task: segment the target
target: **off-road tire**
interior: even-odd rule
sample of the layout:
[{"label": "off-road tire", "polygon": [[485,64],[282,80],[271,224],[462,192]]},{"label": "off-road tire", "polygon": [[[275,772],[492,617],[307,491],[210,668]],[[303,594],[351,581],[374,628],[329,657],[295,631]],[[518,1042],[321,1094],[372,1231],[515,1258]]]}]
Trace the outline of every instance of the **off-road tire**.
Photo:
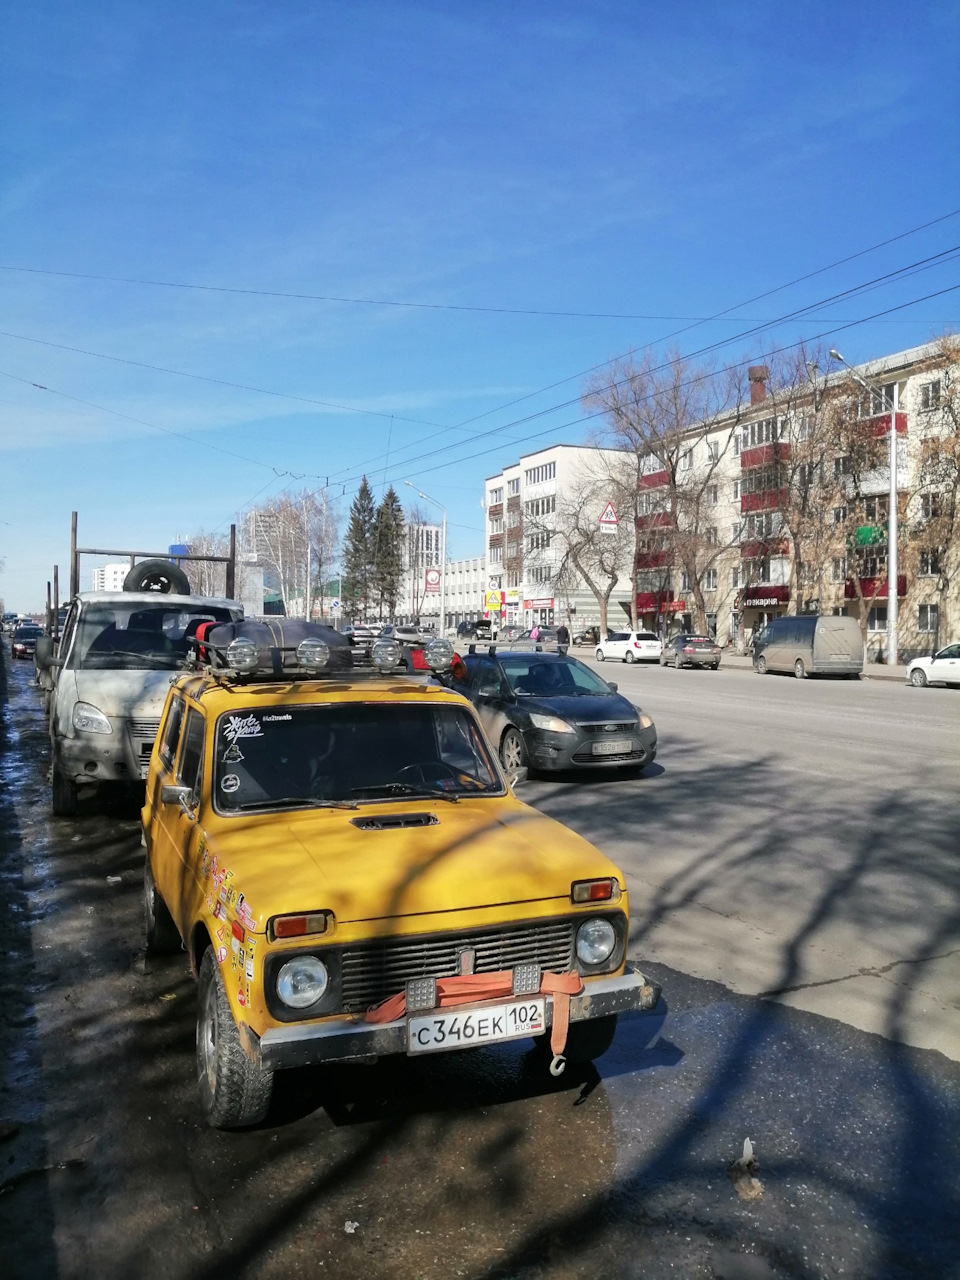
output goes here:
[{"label": "off-road tire", "polygon": [[499,754],[502,766],[508,775],[512,775],[514,771],[527,765],[527,753],[522,736],[516,728],[510,727],[504,732],[500,745]]},{"label": "off-road tire", "polygon": [[163,594],[191,595],[191,589],[189,580],[181,568],[169,561],[157,558],[144,560],[133,566],[127,574],[123,583],[123,590],[131,592],[155,592]]},{"label": "off-road tire", "polygon": [[208,947],[201,960],[197,997],[197,1064],[199,1093],[204,1117],[212,1127],[229,1130],[252,1126],[264,1119],[268,1111],[273,1091],[274,1073],[255,1066],[243,1051],[230,1007],[219,965],[212,947]]},{"label": "off-road tire", "polygon": [[801,658],[796,658],[794,665],[794,674],[797,679],[805,679],[807,674],[804,662]]},{"label": "off-road tire", "polygon": [[147,954],[169,954],[181,950],[181,941],[180,936],[167,907],[157,889],[152,874],[148,857],[144,869],[144,910],[146,945]]},{"label": "off-road tire", "polygon": [[756,670],[759,675],[766,675],[768,672],[768,667],[766,659],[761,655],[756,662]]},{"label": "off-road tire", "polygon": [[916,688],[922,688],[928,685],[928,681],[925,672],[919,668],[915,668],[911,674],[910,681],[911,685]]},{"label": "off-road tire", "polygon": [[54,816],[61,817],[72,817],[77,814],[78,804],[78,791],[76,783],[64,774],[59,763],[55,760],[53,766],[51,784],[51,805]]},{"label": "off-road tire", "polygon": [[606,659],[602,649],[597,649],[595,656],[598,662],[602,662]]}]

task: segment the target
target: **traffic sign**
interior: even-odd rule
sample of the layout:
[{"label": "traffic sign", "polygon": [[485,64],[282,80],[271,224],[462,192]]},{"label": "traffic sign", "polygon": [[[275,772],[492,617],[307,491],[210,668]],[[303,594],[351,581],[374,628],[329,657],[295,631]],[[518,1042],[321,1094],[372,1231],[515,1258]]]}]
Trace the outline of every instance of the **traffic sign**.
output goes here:
[{"label": "traffic sign", "polygon": [[341,606],[339,599],[334,599],[331,604],[331,609],[335,612],[339,611]]},{"label": "traffic sign", "polygon": [[599,517],[599,522],[601,526],[617,526],[619,523],[619,518],[613,505],[609,500],[605,506]]}]

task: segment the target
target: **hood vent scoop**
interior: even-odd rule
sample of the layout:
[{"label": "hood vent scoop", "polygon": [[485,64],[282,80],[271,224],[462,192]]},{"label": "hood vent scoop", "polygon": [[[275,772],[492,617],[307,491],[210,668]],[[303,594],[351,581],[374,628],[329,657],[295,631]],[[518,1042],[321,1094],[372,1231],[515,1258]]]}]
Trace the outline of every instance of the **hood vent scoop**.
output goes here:
[{"label": "hood vent scoop", "polygon": [[439,824],[436,814],[424,812],[402,813],[372,815],[350,819],[351,824],[361,830],[372,831],[392,830],[406,828],[424,827]]}]

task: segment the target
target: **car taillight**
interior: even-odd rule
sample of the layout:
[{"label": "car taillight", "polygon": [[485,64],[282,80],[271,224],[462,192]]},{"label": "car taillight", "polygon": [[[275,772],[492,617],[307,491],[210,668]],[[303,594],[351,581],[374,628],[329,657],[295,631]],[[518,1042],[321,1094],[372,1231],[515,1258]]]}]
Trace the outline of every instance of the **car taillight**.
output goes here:
[{"label": "car taillight", "polygon": [[271,939],[280,939],[325,933],[328,927],[328,912],[315,912],[296,915],[290,915],[274,917],[269,923],[268,932]]},{"label": "car taillight", "polygon": [[602,879],[574,882],[571,887],[571,900],[575,903],[584,903],[602,901],[617,901],[620,897],[620,889],[619,882],[613,878]]},{"label": "car taillight", "polygon": [[682,649],[684,653],[694,653],[696,649],[692,646],[686,646]]}]

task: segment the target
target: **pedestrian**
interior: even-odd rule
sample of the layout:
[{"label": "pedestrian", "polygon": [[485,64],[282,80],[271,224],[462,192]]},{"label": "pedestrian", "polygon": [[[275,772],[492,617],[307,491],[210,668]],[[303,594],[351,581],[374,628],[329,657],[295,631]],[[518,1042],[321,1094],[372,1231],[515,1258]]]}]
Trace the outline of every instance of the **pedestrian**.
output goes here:
[{"label": "pedestrian", "polygon": [[557,637],[558,653],[563,655],[567,653],[570,641],[570,633],[566,624],[562,622],[557,631]]},{"label": "pedestrian", "polygon": [[530,639],[533,641],[538,641],[540,637],[540,630],[538,624],[534,623],[530,633]]}]

